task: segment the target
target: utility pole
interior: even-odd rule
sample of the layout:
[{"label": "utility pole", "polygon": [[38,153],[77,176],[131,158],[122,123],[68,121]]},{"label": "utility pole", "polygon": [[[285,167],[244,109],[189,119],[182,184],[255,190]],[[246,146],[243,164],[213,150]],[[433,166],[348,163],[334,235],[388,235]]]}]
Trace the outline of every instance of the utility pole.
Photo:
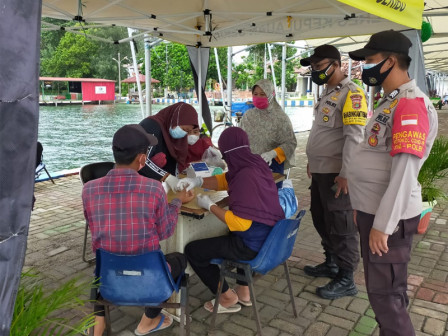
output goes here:
[{"label": "utility pole", "polygon": [[[119,91],[119,98],[121,101],[121,65],[120,52],[118,52],[118,60],[114,58],[111,58],[118,63],[118,73]],[[127,59],[127,57],[126,55],[123,59],[123,60]]]}]

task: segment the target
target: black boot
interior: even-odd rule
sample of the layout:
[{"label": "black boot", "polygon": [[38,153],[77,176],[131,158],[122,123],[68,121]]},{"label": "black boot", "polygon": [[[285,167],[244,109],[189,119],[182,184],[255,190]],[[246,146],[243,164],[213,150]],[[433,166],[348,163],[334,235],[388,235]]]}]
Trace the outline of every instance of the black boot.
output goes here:
[{"label": "black boot", "polygon": [[308,265],[304,267],[304,271],[307,275],[315,277],[325,277],[334,278],[337,276],[339,269],[334,260],[333,256],[329,254],[326,254],[326,261],[318,265],[314,266],[310,266]]},{"label": "black boot", "polygon": [[345,269],[340,268],[338,273],[336,277],[326,285],[322,287],[318,287],[316,290],[316,294],[321,297],[325,299],[335,299],[346,296],[352,296],[357,294],[358,292],[357,288],[353,280],[353,271]]}]

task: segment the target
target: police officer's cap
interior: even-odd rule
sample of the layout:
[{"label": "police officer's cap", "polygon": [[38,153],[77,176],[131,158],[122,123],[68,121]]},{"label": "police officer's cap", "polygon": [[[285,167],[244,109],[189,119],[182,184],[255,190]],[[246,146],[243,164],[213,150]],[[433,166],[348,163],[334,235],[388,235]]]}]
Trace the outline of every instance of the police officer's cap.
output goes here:
[{"label": "police officer's cap", "polygon": [[328,45],[324,45],[317,47],[314,49],[314,53],[310,57],[306,58],[300,60],[300,64],[303,66],[310,66],[312,62],[313,63],[317,63],[322,60],[327,58],[332,59],[341,60],[341,57],[339,51],[334,46]]},{"label": "police officer's cap", "polygon": [[412,45],[411,41],[403,34],[400,32],[392,30],[387,30],[389,31],[384,31],[373,34],[364,48],[350,52],[349,53],[350,58],[357,61],[364,60],[367,56],[371,56],[381,52],[391,52],[401,54],[408,55],[409,49]]}]

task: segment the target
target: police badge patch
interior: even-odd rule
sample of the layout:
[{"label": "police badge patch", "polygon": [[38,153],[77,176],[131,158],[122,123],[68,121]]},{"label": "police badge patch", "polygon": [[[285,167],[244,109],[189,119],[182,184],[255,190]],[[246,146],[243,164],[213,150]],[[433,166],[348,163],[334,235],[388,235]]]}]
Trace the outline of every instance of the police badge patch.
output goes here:
[{"label": "police badge patch", "polygon": [[371,147],[376,147],[378,143],[378,139],[376,134],[372,134],[368,139],[368,142]]},{"label": "police badge patch", "polygon": [[361,104],[363,96],[359,94],[353,94],[349,96],[352,101],[352,108],[356,110],[359,110],[361,108]]}]

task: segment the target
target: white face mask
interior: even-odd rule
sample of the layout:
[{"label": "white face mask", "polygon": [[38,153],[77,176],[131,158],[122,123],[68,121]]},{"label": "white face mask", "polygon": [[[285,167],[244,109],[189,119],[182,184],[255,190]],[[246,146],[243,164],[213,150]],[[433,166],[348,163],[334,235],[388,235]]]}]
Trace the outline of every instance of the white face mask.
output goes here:
[{"label": "white face mask", "polygon": [[199,135],[188,135],[188,144],[190,145],[194,145],[199,139]]}]

